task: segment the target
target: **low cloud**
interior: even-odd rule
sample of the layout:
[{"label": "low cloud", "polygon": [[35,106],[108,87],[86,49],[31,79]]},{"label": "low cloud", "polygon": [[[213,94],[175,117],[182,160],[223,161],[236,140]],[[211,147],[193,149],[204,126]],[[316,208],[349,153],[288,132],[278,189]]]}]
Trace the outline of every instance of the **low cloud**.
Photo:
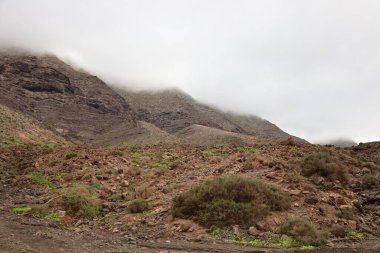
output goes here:
[{"label": "low cloud", "polygon": [[136,89],[154,89],[178,87],[201,101],[226,109],[242,113],[255,114],[271,121],[292,134],[314,141],[347,137],[356,141],[380,140],[380,84],[380,33],[376,30],[380,20],[380,2],[373,0],[354,1],[324,0],[317,1],[305,0],[284,1],[280,0],[257,1],[243,0],[212,0],[206,1],[166,0],[102,1],[98,0],[64,1],[38,0],[0,0],[0,47],[19,47],[39,53],[53,53],[80,66],[110,82]]}]

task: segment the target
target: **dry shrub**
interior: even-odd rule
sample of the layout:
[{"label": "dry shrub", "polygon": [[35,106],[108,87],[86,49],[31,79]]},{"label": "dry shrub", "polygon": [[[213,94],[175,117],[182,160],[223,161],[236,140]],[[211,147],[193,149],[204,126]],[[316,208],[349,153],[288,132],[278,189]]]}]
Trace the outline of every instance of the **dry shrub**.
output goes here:
[{"label": "dry shrub", "polygon": [[289,217],[280,227],[280,233],[287,235],[300,242],[304,244],[315,245],[320,245],[325,243],[328,236],[327,232],[317,230],[311,221],[298,217]]},{"label": "dry shrub", "polygon": [[75,217],[90,218],[94,218],[99,212],[100,201],[98,200],[96,196],[90,194],[87,189],[78,187],[66,190],[61,197],[60,203],[69,216]]},{"label": "dry shrub", "polygon": [[148,211],[150,208],[149,204],[146,200],[142,198],[139,198],[132,201],[128,204],[128,211],[131,213],[140,213],[146,211]]},{"label": "dry shrub", "polygon": [[234,225],[237,224],[245,227],[251,225],[259,219],[267,215],[268,211],[281,211],[289,208],[290,204],[290,200],[288,194],[280,190],[261,181],[237,176],[221,176],[204,182],[188,191],[177,196],[173,200],[173,215],[177,217],[195,220],[201,224],[209,226],[213,225],[222,226]]},{"label": "dry shrub", "polygon": [[348,171],[346,167],[342,164],[338,157],[329,152],[319,152],[321,153],[316,153],[306,156],[303,160],[301,164],[301,174],[304,176],[309,177],[314,175],[318,175],[326,178],[332,180],[338,180],[342,182],[347,182],[349,177]]}]

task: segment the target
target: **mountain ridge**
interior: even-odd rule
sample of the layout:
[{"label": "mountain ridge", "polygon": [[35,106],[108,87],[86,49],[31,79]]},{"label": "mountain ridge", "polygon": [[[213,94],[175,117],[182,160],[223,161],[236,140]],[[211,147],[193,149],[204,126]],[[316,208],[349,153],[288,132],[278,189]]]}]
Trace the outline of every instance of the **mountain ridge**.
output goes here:
[{"label": "mountain ridge", "polygon": [[[140,144],[146,144],[169,141],[177,141],[181,134],[176,134],[189,127],[199,131],[213,133],[207,143],[213,143],[212,136],[224,135],[229,138],[233,132],[235,136],[240,135],[237,139],[243,139],[249,136],[274,140],[281,140],[292,137],[299,141],[305,141],[286,133],[276,126],[268,121],[255,116],[247,116],[223,112],[213,107],[200,103],[184,92],[177,90],[165,90],[154,92],[147,91],[135,92],[126,89],[109,85],[97,77],[86,72],[76,69],[53,55],[46,55],[38,56],[22,53],[11,54],[2,52],[0,60],[0,103],[10,108],[35,119],[40,122],[47,128],[67,138],[97,145],[115,145],[132,143],[136,145],[135,137],[141,140]],[[199,124],[211,129],[198,128]],[[218,129],[223,131],[215,131],[210,128]]]}]

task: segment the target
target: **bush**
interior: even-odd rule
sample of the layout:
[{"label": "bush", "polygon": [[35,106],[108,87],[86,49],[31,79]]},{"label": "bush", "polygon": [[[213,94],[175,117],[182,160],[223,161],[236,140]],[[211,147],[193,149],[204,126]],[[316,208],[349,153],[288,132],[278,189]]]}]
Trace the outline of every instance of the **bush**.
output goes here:
[{"label": "bush", "polygon": [[149,204],[146,200],[142,198],[138,198],[130,202],[128,206],[128,211],[131,213],[140,213],[146,211],[148,211],[150,209]]},{"label": "bush", "polygon": [[68,215],[75,217],[94,218],[98,214],[99,210],[99,201],[95,197],[89,196],[88,192],[84,189],[71,189],[64,194],[61,198],[61,204],[66,211]]},{"label": "bush", "polygon": [[367,173],[369,174],[365,174],[362,178],[361,187],[363,189],[371,189],[375,187],[380,180],[380,177],[377,175],[371,173]]},{"label": "bush", "polygon": [[66,155],[65,158],[67,160],[71,159],[78,156],[77,155],[76,153],[70,153]]},{"label": "bush", "polygon": [[347,168],[342,165],[339,159],[335,156],[329,152],[322,152],[320,153],[316,153],[306,156],[303,160],[301,166],[301,174],[304,176],[309,177],[313,175],[318,175],[326,178],[332,180],[338,180],[342,182],[348,182],[348,172]]},{"label": "bush", "polygon": [[173,198],[173,215],[180,218],[193,219],[201,224],[209,226],[211,225],[224,226],[233,225],[250,226],[257,220],[265,216],[270,211],[281,211],[289,208],[290,204],[290,200],[288,195],[280,190],[261,181],[237,176],[222,176],[204,182],[192,189]]},{"label": "bush", "polygon": [[289,217],[280,227],[280,233],[287,235],[300,242],[303,244],[307,244],[316,246],[319,245],[324,244],[327,238],[327,233],[317,230],[311,222],[303,218],[297,217]]}]

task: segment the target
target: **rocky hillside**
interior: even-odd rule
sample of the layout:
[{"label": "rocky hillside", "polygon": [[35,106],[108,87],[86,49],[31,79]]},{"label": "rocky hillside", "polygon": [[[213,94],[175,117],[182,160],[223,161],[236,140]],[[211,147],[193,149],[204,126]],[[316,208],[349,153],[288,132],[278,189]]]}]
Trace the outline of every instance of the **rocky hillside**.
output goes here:
[{"label": "rocky hillside", "polygon": [[40,121],[46,126],[57,132],[69,137],[81,140],[88,141],[121,125],[130,130],[137,127],[135,116],[128,103],[97,77],[76,70],[53,56],[45,56],[39,57],[27,55],[13,55],[2,53],[0,59],[0,102],[5,105],[32,117]]},{"label": "rocky hillside", "polygon": [[24,143],[46,145],[51,147],[57,145],[61,145],[67,143],[65,139],[44,128],[40,123],[35,120],[13,110],[5,106],[0,104],[0,147],[5,147]]},{"label": "rocky hillside", "polygon": [[185,93],[175,90],[168,90],[154,93],[148,92],[133,92],[121,89],[111,88],[97,77],[75,69],[53,56],[34,56],[23,54],[0,53],[0,103],[6,106],[40,122],[45,127],[62,136],[88,143],[93,143],[99,146],[105,145],[109,146],[124,144],[132,145],[182,141],[186,143],[211,144],[216,144],[227,140],[228,144],[235,140],[239,143],[250,141],[254,137],[273,139],[285,139],[291,136],[275,125],[258,117],[232,114],[199,103]]},{"label": "rocky hillside", "polygon": [[149,122],[170,133],[175,133],[193,125],[199,125],[222,130],[230,132],[270,139],[285,139],[291,136],[275,125],[267,121],[255,116],[246,116],[223,112],[215,108],[199,103],[188,95],[178,90],[167,90],[155,92],[149,92],[145,91],[139,92],[135,92],[119,88],[115,88],[119,94],[123,96],[128,101],[140,120]]}]

